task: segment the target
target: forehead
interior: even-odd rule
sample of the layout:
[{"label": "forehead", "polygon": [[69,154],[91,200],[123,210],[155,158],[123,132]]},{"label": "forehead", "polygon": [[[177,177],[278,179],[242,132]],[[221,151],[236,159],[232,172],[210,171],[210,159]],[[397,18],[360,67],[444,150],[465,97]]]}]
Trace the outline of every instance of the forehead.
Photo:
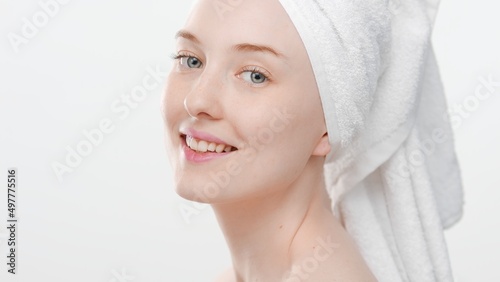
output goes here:
[{"label": "forehead", "polygon": [[302,42],[291,21],[278,0],[255,0],[251,1],[239,0],[199,0],[193,8],[184,28],[192,33],[204,44],[216,42],[218,46],[222,47],[223,45],[230,44],[234,45],[242,43],[247,43],[269,45],[292,55],[295,47],[300,47]]}]

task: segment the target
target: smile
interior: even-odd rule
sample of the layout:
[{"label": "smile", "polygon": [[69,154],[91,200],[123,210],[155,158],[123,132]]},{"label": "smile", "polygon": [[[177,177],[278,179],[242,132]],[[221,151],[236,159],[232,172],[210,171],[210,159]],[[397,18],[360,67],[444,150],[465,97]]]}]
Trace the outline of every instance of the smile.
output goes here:
[{"label": "smile", "polygon": [[201,153],[228,153],[232,151],[238,150],[234,147],[229,145],[217,143],[199,139],[197,139],[191,136],[187,135],[184,136],[186,145],[192,150]]}]

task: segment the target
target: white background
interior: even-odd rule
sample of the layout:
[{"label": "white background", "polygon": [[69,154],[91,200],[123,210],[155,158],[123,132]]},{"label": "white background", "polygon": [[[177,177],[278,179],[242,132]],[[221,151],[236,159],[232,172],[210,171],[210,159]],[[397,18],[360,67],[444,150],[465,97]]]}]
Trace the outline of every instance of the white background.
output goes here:
[{"label": "white background", "polygon": [[[30,20],[42,10],[38,1],[0,0],[0,180],[6,183],[8,167],[18,167],[18,276],[8,275],[6,262],[7,216],[6,184],[1,184],[0,199],[0,281],[86,281],[134,281],[138,282],[169,281],[181,282],[212,281],[214,276],[230,265],[229,253],[210,208],[202,210],[187,223],[178,209],[182,205],[192,206],[174,193],[171,171],[163,145],[163,129],[159,106],[163,83],[151,91],[125,117],[111,107],[121,103],[121,95],[129,96],[136,86],[141,86],[149,68],[166,72],[171,66],[170,54],[174,51],[173,35],[182,25],[192,1],[167,1],[153,0],[131,1],[91,1],[69,0],[17,51],[9,41],[10,33],[22,34],[23,18]],[[498,266],[500,259],[500,172],[500,87],[496,87],[493,94],[468,111],[456,131],[456,149],[462,166],[466,200],[463,219],[446,233],[456,281],[500,281]],[[451,110],[471,100],[482,77],[500,81],[500,29],[499,6],[494,0],[443,0],[434,33],[435,48]],[[73,149],[86,138],[83,132],[97,129],[102,119],[109,119],[114,126],[71,173],[65,173],[61,183],[51,167],[54,162],[65,163],[68,146]]]}]

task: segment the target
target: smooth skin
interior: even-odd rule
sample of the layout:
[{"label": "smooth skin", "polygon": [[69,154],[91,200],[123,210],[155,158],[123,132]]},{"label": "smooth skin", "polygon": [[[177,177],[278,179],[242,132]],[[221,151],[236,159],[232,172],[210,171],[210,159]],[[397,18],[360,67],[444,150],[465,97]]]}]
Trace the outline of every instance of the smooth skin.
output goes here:
[{"label": "smooth skin", "polygon": [[[376,281],[353,241],[340,222],[333,214],[323,178],[323,162],[330,149],[321,103],[313,71],[304,46],[294,26],[278,0],[232,1],[240,4],[223,13],[216,7],[219,1],[200,0],[195,5],[185,25],[177,35],[176,61],[169,75],[162,103],[167,147],[175,175],[176,190],[179,195],[189,200],[211,204],[230,250],[233,266],[215,280],[220,282],[333,281]],[[222,140],[238,149],[224,156],[202,163],[189,162],[183,150],[183,130],[188,128],[207,133]],[[325,241],[331,246],[325,249]]]}]

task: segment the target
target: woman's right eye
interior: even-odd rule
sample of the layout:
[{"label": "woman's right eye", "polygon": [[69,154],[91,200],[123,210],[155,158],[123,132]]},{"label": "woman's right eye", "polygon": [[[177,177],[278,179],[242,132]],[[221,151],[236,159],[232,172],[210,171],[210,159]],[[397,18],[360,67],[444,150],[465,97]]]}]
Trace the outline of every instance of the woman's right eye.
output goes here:
[{"label": "woman's right eye", "polygon": [[178,56],[179,62],[180,60],[180,65],[190,68],[200,68],[202,67],[202,63],[201,62],[198,58],[191,56]]}]

